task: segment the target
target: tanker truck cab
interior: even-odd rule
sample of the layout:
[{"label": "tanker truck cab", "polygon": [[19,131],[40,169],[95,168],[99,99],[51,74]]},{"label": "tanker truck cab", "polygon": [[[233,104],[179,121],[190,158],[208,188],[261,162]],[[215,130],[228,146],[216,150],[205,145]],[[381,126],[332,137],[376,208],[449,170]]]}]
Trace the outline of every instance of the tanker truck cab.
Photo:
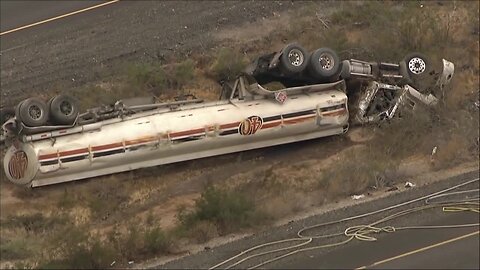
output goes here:
[{"label": "tanker truck cab", "polygon": [[224,97],[221,101],[205,102],[198,100],[185,100],[166,103],[149,104],[126,107],[119,102],[109,109],[97,110],[94,118],[81,113],[72,126],[25,128],[26,133],[17,135],[13,144],[8,149],[4,159],[4,168],[8,179],[17,184],[35,187],[65,182],[188,160],[335,135],[345,133],[348,129],[348,112],[344,81],[286,88],[276,91],[270,91],[261,86],[252,78],[243,74],[230,86],[224,88]]}]

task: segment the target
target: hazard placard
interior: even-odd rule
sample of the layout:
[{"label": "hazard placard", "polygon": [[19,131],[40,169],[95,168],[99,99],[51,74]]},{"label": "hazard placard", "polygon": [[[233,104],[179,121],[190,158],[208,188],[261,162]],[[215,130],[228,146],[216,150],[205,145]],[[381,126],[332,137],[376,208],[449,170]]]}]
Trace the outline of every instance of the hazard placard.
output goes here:
[{"label": "hazard placard", "polygon": [[279,103],[283,104],[287,99],[287,95],[285,91],[277,91],[279,92],[275,92],[275,98]]}]

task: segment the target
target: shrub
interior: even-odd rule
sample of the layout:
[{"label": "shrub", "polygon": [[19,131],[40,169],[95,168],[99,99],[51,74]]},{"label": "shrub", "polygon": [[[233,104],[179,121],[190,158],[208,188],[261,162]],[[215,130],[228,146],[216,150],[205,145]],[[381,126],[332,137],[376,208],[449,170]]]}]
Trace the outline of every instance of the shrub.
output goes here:
[{"label": "shrub", "polygon": [[75,246],[69,249],[67,253],[64,258],[59,259],[55,259],[42,263],[37,267],[40,269],[104,269],[110,267],[111,262],[114,260],[114,250],[105,245],[101,243],[97,240],[90,244],[90,247],[83,245]]},{"label": "shrub", "polygon": [[9,221],[3,224],[4,226],[13,227],[23,227],[27,232],[36,233],[42,233],[42,232],[54,230],[57,226],[66,224],[67,220],[63,216],[51,217],[46,217],[42,215],[44,214],[38,213],[34,213],[36,214],[31,214],[11,217]]},{"label": "shrub", "polygon": [[[365,28],[371,26],[373,26],[384,23],[387,20],[391,20],[394,15],[390,8],[392,4],[381,1],[362,1],[364,2],[346,3],[342,3],[339,9],[333,12],[330,16],[331,23],[334,25],[343,26],[345,25],[349,27],[354,26],[361,28]],[[376,16],[372,16],[373,13]]]},{"label": "shrub", "polygon": [[242,227],[252,226],[257,220],[258,216],[258,212],[256,212],[252,201],[247,199],[243,194],[220,189],[210,186],[202,194],[201,198],[196,201],[194,210],[192,212],[180,211],[179,218],[181,224],[187,228],[191,228],[201,221],[209,221],[216,225],[220,232],[221,233],[226,233]]},{"label": "shrub", "polygon": [[197,243],[204,243],[213,238],[217,236],[218,236],[218,231],[216,226],[212,222],[206,221],[200,221],[191,227],[189,231],[189,236],[194,239],[195,239]]},{"label": "shrub", "polygon": [[181,88],[183,87],[194,79],[195,63],[193,60],[189,59],[179,64],[175,67],[175,70],[174,75],[172,79],[173,83],[172,83],[175,87],[176,88]]},{"label": "shrub", "polygon": [[69,193],[67,189],[64,189],[64,193],[63,194],[57,203],[57,205],[59,208],[66,209],[73,208],[71,207],[75,206],[75,193]]},{"label": "shrub", "polygon": [[432,161],[434,162],[434,168],[446,168],[454,166],[459,164],[464,161],[468,155],[467,152],[467,142],[462,137],[458,135],[454,135],[453,137],[448,140],[444,143],[438,146],[437,152]]},{"label": "shrub", "polygon": [[382,153],[390,160],[399,162],[398,161],[411,155],[416,152],[428,151],[427,144],[432,131],[434,113],[427,110],[417,110],[412,113],[406,110],[403,114],[399,113],[402,117],[397,117],[386,123],[382,123],[382,127],[375,129],[375,139],[367,143],[367,145],[371,150],[372,153]]},{"label": "shrub", "polygon": [[147,87],[148,88],[159,88],[164,89],[167,85],[167,76],[165,72],[162,67],[150,64],[136,64],[130,66],[127,71],[127,75],[129,82],[138,87],[143,88]]},{"label": "shrub", "polygon": [[106,219],[113,213],[122,209],[126,202],[128,202],[129,197],[129,193],[127,189],[123,188],[123,184],[119,184],[112,188],[111,185],[105,185],[105,179],[100,180],[96,180],[96,182],[93,186],[96,188],[88,193],[83,194],[83,203],[89,208],[94,217],[98,218],[102,218]]},{"label": "shrub", "polygon": [[110,236],[109,234],[109,241],[114,245],[116,249],[125,259],[130,260],[140,253],[143,247],[142,239],[141,234],[138,227],[133,225],[130,225],[127,230],[126,234],[121,234],[114,230]]},{"label": "shrub", "polygon": [[25,239],[13,239],[15,240],[2,239],[1,243],[0,244],[0,248],[1,260],[9,260],[24,259],[28,258],[31,254],[28,248],[28,245]]},{"label": "shrub", "polygon": [[86,227],[67,226],[60,231],[50,239],[49,246],[51,247],[50,252],[51,256],[39,264],[38,268],[43,269],[103,269],[109,267],[114,258],[115,250],[111,245],[101,243],[99,239],[92,236]]},{"label": "shrub", "polygon": [[334,199],[341,196],[357,194],[365,192],[368,188],[373,186],[380,187],[387,185],[391,179],[386,179],[386,175],[396,171],[397,166],[394,160],[391,159],[388,154],[377,150],[368,146],[358,149],[351,149],[352,153],[348,153],[348,159],[343,159],[334,166],[330,167],[318,180],[318,188],[326,194],[327,198]]},{"label": "shrub", "polygon": [[160,227],[155,227],[155,228],[147,230],[144,235],[145,251],[149,254],[155,254],[159,252],[167,252],[170,245],[170,240],[165,233]]},{"label": "shrub", "polygon": [[242,54],[236,51],[232,50],[228,48],[221,48],[217,54],[210,68],[210,72],[213,77],[218,81],[222,81],[223,80],[227,81],[235,79],[244,69],[246,66],[246,61]]}]

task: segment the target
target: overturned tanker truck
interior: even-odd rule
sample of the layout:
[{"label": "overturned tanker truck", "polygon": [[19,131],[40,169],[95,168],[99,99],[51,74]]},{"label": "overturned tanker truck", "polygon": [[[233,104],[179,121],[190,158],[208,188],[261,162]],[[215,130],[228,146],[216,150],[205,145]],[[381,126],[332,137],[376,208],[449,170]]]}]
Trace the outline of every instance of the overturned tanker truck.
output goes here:
[{"label": "overturned tanker truck", "polygon": [[[430,106],[435,104],[453,75],[454,65],[443,59],[441,71],[436,71],[428,58],[418,53],[411,54],[399,63],[367,62],[352,59],[341,61],[335,52],[327,48],[321,48],[309,53],[299,44],[294,43],[286,45],[282,50],[261,56],[254,60],[234,82],[222,83],[222,94],[219,101],[207,102],[191,97],[165,103],[158,103],[155,98],[137,98],[117,101],[113,104],[99,106],[80,113],[75,100],[67,95],[59,95],[46,102],[36,98],[29,98],[16,105],[14,110],[4,111],[4,122],[2,126],[2,141],[8,148],[4,157],[4,169],[7,177],[12,183],[34,187],[71,181],[193,159],[300,141],[346,133],[350,124],[362,124],[380,121],[394,117],[397,111],[407,108],[411,111],[418,104]],[[282,83],[285,87],[279,90],[271,91],[261,86],[274,81]],[[349,112],[349,99],[354,96],[355,115]],[[429,78],[434,82],[424,87],[420,85]]]}]

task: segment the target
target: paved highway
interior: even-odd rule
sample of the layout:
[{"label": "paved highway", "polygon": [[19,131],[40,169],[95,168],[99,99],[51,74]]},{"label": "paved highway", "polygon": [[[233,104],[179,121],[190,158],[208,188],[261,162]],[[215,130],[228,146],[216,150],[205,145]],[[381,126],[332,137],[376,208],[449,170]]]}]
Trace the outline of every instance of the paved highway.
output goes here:
[{"label": "paved highway", "polygon": [[2,33],[25,26],[40,22],[63,15],[67,14],[104,3],[107,1],[0,1],[0,13],[1,17],[0,24],[0,32]]},{"label": "paved highway", "polygon": [[[354,269],[358,268],[377,269],[465,269],[479,269],[479,240],[478,227],[456,229],[423,229],[399,231],[392,233],[387,233],[376,242],[358,241],[342,246],[331,252],[318,256],[313,252],[305,252],[266,267],[279,269],[289,269],[293,268],[302,269]],[[440,213],[432,219],[427,220],[421,225],[443,225],[473,223],[478,223],[478,214],[464,212],[458,213],[444,213]]]},{"label": "paved highway", "polygon": [[367,268],[376,269],[415,269],[427,267],[432,269],[479,269],[479,236],[478,231],[464,235],[439,243],[435,246],[428,246],[432,249],[424,250],[416,250],[415,253],[410,254],[406,254],[402,257],[395,257],[388,260],[380,261]]}]

